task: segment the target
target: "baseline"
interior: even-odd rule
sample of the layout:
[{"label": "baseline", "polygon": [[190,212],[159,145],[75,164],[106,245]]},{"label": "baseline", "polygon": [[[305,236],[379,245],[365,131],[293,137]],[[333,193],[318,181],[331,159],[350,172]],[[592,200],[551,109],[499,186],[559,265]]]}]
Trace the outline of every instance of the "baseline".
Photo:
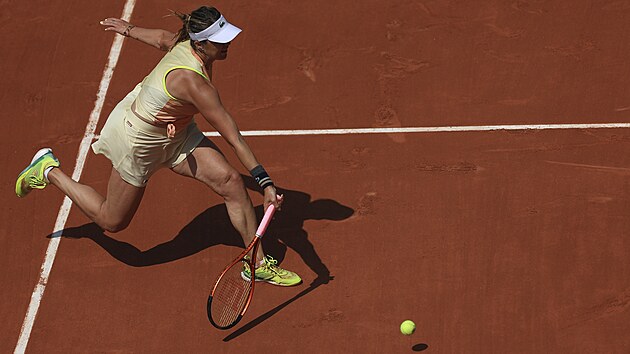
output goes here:
[{"label": "baseline", "polygon": [[[630,123],[596,123],[592,124],[553,124],[531,125],[497,125],[475,126],[453,126],[431,127],[394,127],[372,128],[336,129],[287,130],[264,130],[242,131],[242,136],[275,136],[298,135],[336,135],[359,134],[380,134],[403,133],[421,133],[444,132],[472,132],[489,131],[512,130],[543,130],[566,129],[607,129],[630,128]],[[204,132],[204,136],[219,136],[219,132]]]}]

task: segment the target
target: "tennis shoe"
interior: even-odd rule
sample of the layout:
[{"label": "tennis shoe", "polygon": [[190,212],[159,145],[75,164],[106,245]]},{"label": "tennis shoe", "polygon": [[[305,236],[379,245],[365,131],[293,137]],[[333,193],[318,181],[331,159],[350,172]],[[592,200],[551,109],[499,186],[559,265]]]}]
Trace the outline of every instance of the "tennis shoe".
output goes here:
[{"label": "tennis shoe", "polygon": [[[255,281],[259,282],[261,281],[280,286],[292,286],[300,284],[302,280],[296,273],[281,268],[277,265],[277,261],[270,256],[266,256],[263,260],[263,264],[256,268],[255,273]],[[245,266],[240,274],[245,280],[250,281],[251,276],[249,267]]]},{"label": "tennis shoe", "polygon": [[17,197],[25,197],[32,189],[44,189],[49,183],[44,174],[45,170],[50,167],[59,167],[60,163],[56,157],[52,154],[52,149],[48,148],[42,148],[34,156],[29,166],[24,169],[18,176],[15,187]]}]

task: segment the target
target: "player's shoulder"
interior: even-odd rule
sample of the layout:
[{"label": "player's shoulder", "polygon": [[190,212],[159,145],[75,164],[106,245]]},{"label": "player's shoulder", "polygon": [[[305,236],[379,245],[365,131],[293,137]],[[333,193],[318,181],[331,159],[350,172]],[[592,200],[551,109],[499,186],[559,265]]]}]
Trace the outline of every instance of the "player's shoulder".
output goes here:
[{"label": "player's shoulder", "polygon": [[171,84],[182,85],[199,89],[205,89],[210,88],[213,90],[215,89],[210,80],[209,80],[204,76],[197,72],[189,69],[183,68],[175,68],[168,74],[167,79]]},{"label": "player's shoulder", "polygon": [[200,75],[190,70],[176,69],[169,73],[166,79],[166,88],[172,95],[186,101],[193,102],[200,102],[204,100],[204,98],[218,96],[218,92],[211,82],[210,82]]}]

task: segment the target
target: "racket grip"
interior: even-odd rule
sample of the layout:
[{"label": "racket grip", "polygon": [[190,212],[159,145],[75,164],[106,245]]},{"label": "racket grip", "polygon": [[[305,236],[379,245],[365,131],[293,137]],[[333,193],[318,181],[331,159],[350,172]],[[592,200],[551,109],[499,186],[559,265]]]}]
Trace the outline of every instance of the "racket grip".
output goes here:
[{"label": "racket grip", "polygon": [[256,232],[256,236],[258,237],[262,237],[266,230],[275,212],[275,207],[272,203],[267,209],[259,226]]}]

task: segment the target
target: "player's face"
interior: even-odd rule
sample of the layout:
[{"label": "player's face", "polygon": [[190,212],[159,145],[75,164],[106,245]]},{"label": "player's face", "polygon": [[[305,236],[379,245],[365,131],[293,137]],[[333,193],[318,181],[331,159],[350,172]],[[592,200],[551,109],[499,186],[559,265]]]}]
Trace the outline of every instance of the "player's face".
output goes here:
[{"label": "player's face", "polygon": [[227,58],[228,50],[229,46],[231,42],[225,43],[218,43],[207,41],[202,45],[207,56],[213,60],[223,60]]}]

